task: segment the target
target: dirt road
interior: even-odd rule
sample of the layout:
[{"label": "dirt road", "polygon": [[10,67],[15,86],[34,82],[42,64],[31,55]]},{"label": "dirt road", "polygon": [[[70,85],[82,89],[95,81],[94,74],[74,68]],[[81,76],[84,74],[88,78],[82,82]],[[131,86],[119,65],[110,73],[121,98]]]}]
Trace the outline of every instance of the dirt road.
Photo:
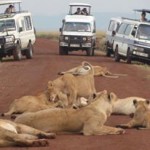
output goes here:
[{"label": "dirt road", "polygon": [[[30,60],[24,59],[21,62],[13,61],[13,59],[5,60],[0,64],[0,112],[7,111],[10,104],[15,98],[18,98],[24,95],[35,95],[44,90],[46,87],[48,81],[57,78],[57,73],[60,71],[64,71],[78,65],[83,61],[87,61],[94,65],[99,65],[108,67],[111,72],[116,73],[122,73],[128,75],[125,77],[121,77],[117,79],[113,79],[102,77],[96,77],[95,80],[97,92],[106,89],[106,90],[115,92],[118,96],[118,97],[123,98],[129,96],[140,96],[146,98],[150,98],[150,75],[149,77],[150,72],[148,70],[144,70],[134,65],[129,65],[123,62],[121,63],[116,63],[112,58],[108,58],[101,55],[97,55],[93,57],[87,57],[84,52],[72,53],[67,56],[58,56],[58,44],[56,41],[52,41],[43,39],[37,39],[34,50],[34,58]],[[48,150],[50,149],[55,150],[120,150],[149,150],[150,144],[149,140],[150,138],[150,130],[144,131],[139,131],[135,129],[126,130],[126,134],[122,135],[95,136],[69,135],[58,135],[55,140],[49,140],[49,147],[42,149]],[[113,126],[120,123],[124,123],[130,119],[126,116],[111,116],[108,120],[107,124]],[[18,148],[21,149],[32,149],[30,148]],[[7,149],[17,149],[15,148],[4,148]],[[40,149],[42,148],[31,148],[34,149]]]}]

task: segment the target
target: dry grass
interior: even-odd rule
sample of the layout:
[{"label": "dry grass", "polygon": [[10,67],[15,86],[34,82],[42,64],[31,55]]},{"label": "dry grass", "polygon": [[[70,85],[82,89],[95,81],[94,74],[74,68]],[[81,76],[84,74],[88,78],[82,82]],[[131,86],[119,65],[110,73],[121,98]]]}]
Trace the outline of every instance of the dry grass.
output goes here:
[{"label": "dry grass", "polygon": [[57,40],[59,39],[59,32],[54,32],[56,31],[51,32],[45,31],[40,31],[42,32],[37,32],[36,35],[37,38],[44,38],[48,39]]},{"label": "dry grass", "polygon": [[106,38],[106,32],[102,31],[97,31],[96,35],[97,37],[97,49],[103,51],[107,50],[106,49],[106,44],[105,46]]},{"label": "dry grass", "polygon": [[[56,31],[51,32],[45,31],[40,31],[42,32],[37,32],[36,36],[38,37],[36,38],[44,38],[48,39],[57,40],[59,39],[59,32],[54,32]],[[106,33],[103,31],[97,31],[96,35],[97,37],[97,49],[103,51],[105,51],[105,39]]]}]

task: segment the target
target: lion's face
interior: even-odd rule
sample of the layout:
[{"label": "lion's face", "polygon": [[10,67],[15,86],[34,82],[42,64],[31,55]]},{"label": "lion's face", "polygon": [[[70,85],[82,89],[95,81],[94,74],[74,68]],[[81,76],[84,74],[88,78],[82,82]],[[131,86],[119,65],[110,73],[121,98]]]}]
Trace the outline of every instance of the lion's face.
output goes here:
[{"label": "lion's face", "polygon": [[96,107],[100,107],[100,109],[105,111],[108,117],[109,115],[110,117],[111,112],[112,114],[112,110],[114,102],[115,101],[111,100],[110,92],[109,94],[107,91],[108,90],[103,90],[105,91],[98,92],[96,95],[95,99],[93,99],[99,103],[99,106]]},{"label": "lion's face", "polygon": [[58,90],[54,85],[52,81],[49,81],[48,84],[47,91],[48,89],[49,96],[49,100],[53,102],[56,102],[57,100],[58,94]]},{"label": "lion's face", "polygon": [[149,100],[143,101],[141,101],[133,100],[133,103],[136,109],[135,114],[135,115],[140,113],[144,113],[145,111],[149,110],[149,106],[150,102]]}]

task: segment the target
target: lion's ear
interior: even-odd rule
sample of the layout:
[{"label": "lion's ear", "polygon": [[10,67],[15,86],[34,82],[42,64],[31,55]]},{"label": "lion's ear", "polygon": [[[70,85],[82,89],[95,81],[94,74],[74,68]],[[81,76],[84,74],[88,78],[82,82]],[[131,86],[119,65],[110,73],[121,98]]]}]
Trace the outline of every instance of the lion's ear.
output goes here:
[{"label": "lion's ear", "polygon": [[51,88],[53,85],[53,81],[48,81],[48,88]]},{"label": "lion's ear", "polygon": [[136,107],[137,102],[136,98],[135,100],[134,98],[133,103]]},{"label": "lion's ear", "polygon": [[110,99],[113,100],[117,101],[118,99],[116,94],[112,92],[110,94]]}]

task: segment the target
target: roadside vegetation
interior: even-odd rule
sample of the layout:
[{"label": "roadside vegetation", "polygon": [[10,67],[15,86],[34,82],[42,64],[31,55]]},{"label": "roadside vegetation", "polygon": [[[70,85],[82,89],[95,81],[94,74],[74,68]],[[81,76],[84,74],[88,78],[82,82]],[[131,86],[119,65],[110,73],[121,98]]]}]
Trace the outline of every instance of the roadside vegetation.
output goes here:
[{"label": "roadside vegetation", "polygon": [[[41,32],[37,32],[36,34],[37,38],[44,38],[54,40],[59,40],[59,32],[51,31],[53,32],[42,31]],[[105,39],[106,33],[103,31],[97,31],[97,48],[98,50],[105,51]]]}]

